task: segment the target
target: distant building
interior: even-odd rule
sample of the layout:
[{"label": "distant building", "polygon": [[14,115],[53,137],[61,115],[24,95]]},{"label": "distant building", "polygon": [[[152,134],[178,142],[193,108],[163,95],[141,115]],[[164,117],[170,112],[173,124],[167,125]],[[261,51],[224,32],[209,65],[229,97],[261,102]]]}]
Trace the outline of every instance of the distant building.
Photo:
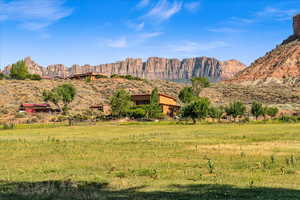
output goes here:
[{"label": "distant building", "polygon": [[93,110],[97,110],[103,112],[105,114],[110,114],[110,109],[111,111],[110,105],[106,104],[102,104],[104,105],[96,105],[90,106],[90,109]]},{"label": "distant building", "polygon": [[29,113],[39,113],[43,112],[45,113],[54,111],[49,104],[21,104],[19,110],[19,111]]},{"label": "distant building", "polygon": [[107,76],[105,74],[90,72],[86,73],[80,74],[75,74],[68,77],[69,79],[76,80],[83,80],[87,79],[94,80],[101,78],[107,78]]},{"label": "distant building", "polygon": [[[180,108],[180,107],[177,103],[176,98],[163,94],[159,94],[159,104],[161,107],[163,114],[173,117],[179,112]],[[143,95],[132,95],[132,101],[137,105],[145,105],[150,104],[151,94],[145,94]]]}]

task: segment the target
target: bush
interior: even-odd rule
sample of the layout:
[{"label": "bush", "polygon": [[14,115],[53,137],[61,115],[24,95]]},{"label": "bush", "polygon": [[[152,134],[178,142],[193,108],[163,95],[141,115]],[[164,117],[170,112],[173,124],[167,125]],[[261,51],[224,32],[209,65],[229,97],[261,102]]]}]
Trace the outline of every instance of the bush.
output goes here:
[{"label": "bush", "polygon": [[278,114],[279,110],[277,107],[268,107],[266,111],[266,114],[272,118],[273,118]]},{"label": "bush", "polygon": [[131,75],[122,75],[115,74],[111,75],[111,78],[121,78],[129,80],[144,80],[138,77],[135,77]]},{"label": "bush", "polygon": [[295,123],[300,121],[300,118],[296,116],[291,116],[283,115],[283,116],[279,118],[279,121],[290,123]]},{"label": "bush", "polygon": [[140,119],[145,118],[146,114],[146,111],[142,108],[132,108],[134,109],[130,109],[128,112],[128,116],[135,119]]},{"label": "bush", "polygon": [[108,76],[102,75],[96,75],[96,79],[104,78],[108,78]]},{"label": "bush", "polygon": [[16,127],[16,125],[12,123],[8,124],[10,123],[4,123],[3,125],[3,129],[6,130],[11,129],[15,129]]},{"label": "bush", "polygon": [[40,75],[38,74],[32,74],[27,76],[29,77],[28,78],[31,80],[37,80],[38,81],[42,79]]},{"label": "bush", "polygon": [[23,112],[19,112],[15,114],[15,118],[25,118],[27,115],[27,113]]}]

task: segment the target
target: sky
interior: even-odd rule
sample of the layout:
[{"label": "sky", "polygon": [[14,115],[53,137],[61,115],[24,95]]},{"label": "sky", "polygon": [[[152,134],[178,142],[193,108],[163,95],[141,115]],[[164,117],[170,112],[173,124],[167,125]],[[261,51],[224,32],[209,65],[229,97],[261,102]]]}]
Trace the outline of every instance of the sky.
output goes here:
[{"label": "sky", "polygon": [[203,56],[212,57],[222,60],[237,59],[248,65],[256,59],[275,47],[292,34],[292,16],[300,12],[300,0],[0,0],[0,68],[30,55],[36,62],[44,66],[51,64],[64,64],[69,67],[73,64],[90,64],[94,65],[114,62],[128,58],[141,58],[145,60],[149,57],[186,58]]}]

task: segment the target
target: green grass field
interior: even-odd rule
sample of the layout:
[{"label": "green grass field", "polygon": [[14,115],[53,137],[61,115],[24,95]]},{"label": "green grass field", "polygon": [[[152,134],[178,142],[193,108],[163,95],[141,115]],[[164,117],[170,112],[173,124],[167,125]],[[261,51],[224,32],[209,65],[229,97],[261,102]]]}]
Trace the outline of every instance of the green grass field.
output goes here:
[{"label": "green grass field", "polygon": [[90,199],[153,200],[160,199],[167,200],[180,199],[193,200],[228,199],[237,200],[241,199],[282,200],[300,200],[300,124],[256,124],[240,125],[236,124],[178,125],[171,123],[100,123],[94,126],[87,126],[40,128],[22,128],[0,131],[0,200],[25,200]]}]

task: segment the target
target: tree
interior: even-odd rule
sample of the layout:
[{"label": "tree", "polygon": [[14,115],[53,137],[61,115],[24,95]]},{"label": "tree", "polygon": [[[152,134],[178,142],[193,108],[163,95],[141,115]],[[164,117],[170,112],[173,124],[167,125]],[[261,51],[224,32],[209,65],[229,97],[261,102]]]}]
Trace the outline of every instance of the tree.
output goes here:
[{"label": "tree", "polygon": [[272,118],[273,118],[278,114],[279,110],[277,107],[269,107],[266,112],[266,114]]},{"label": "tree", "polygon": [[194,101],[193,102],[189,104],[184,107],[183,106],[182,113],[182,117],[187,117],[192,119],[194,124],[196,124],[196,120],[199,119],[205,119],[209,114],[209,109],[210,103],[209,99],[205,98],[199,98],[198,100]]},{"label": "tree", "polygon": [[120,90],[116,91],[112,97],[111,96],[110,102],[112,113],[113,115],[118,117],[122,117],[126,116],[130,108],[133,104],[130,94],[124,90]]},{"label": "tree", "polygon": [[258,120],[259,116],[263,116],[265,112],[263,111],[265,111],[261,103],[254,101],[251,106],[251,113],[254,117],[255,115],[256,120]]},{"label": "tree", "polygon": [[225,108],[225,113],[226,111],[227,115],[232,116],[234,119],[235,122],[237,120],[235,119],[244,115],[246,111],[246,107],[242,102],[236,101],[237,102],[230,103],[230,105],[229,106]]},{"label": "tree", "polygon": [[157,118],[161,117],[162,113],[162,110],[159,104],[159,96],[158,89],[156,88],[152,91],[150,99],[150,103],[149,105],[145,105],[144,107],[146,115],[146,116],[148,119],[153,118]]},{"label": "tree", "polygon": [[[59,110],[64,112],[65,115],[69,109],[68,106],[74,99],[76,95],[76,90],[72,84],[64,84],[62,85],[52,89],[51,91],[46,91],[46,89],[43,93],[43,97],[44,101],[49,102],[51,102],[56,105]],[[60,101],[63,105],[63,106],[60,105]]]},{"label": "tree", "polygon": [[196,99],[196,97],[193,91],[192,87],[187,87],[183,88],[180,92],[178,98],[179,96],[180,101],[186,104],[191,102]]},{"label": "tree", "polygon": [[219,123],[224,113],[224,108],[220,106],[221,107],[212,107],[214,106],[210,107],[209,112],[209,116],[214,119],[218,119],[218,121]]},{"label": "tree", "polygon": [[1,73],[0,74],[0,80],[6,79],[6,78],[5,74]]},{"label": "tree", "polygon": [[192,87],[193,91],[196,96],[200,96],[199,95],[203,88],[206,88],[210,86],[210,82],[209,82],[208,78],[204,77],[194,77],[196,78],[192,78]]},{"label": "tree", "polygon": [[11,69],[10,72],[10,77],[13,79],[21,80],[25,80],[29,75],[27,67],[24,61],[22,60],[20,61],[19,61],[15,64],[13,64]]}]

